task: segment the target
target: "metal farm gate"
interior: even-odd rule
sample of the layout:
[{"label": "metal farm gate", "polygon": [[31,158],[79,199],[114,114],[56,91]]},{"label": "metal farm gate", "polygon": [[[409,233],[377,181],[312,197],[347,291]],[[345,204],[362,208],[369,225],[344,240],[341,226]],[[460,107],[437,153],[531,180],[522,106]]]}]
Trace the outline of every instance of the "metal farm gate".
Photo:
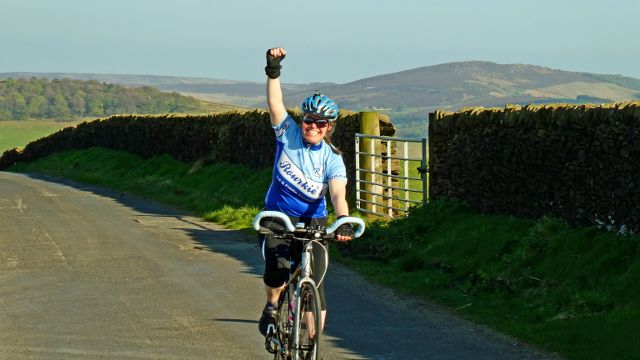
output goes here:
[{"label": "metal farm gate", "polygon": [[411,205],[421,204],[428,200],[428,172],[427,139],[411,139],[361,134],[355,134],[356,192],[356,207],[359,211],[377,216],[394,217],[407,212]]}]

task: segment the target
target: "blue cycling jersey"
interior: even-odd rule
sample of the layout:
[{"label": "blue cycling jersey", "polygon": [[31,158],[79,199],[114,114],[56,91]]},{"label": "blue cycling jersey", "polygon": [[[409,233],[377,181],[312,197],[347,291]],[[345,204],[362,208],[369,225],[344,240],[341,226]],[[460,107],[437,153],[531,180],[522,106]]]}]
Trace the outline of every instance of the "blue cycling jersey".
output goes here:
[{"label": "blue cycling jersey", "polygon": [[273,127],[276,134],[276,150],[272,181],[265,198],[266,210],[273,210],[280,211],[290,216],[309,218],[327,217],[327,213],[325,196],[330,180],[337,178],[347,181],[346,171],[342,157],[333,152],[330,145],[323,140],[318,144],[308,144],[303,139],[300,126],[288,115],[281,123]]}]

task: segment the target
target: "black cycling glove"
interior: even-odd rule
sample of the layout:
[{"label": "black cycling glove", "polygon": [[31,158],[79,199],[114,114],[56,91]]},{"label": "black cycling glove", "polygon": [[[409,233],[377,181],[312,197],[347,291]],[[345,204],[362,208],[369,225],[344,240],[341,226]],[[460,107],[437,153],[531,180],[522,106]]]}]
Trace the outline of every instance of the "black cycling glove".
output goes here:
[{"label": "black cycling glove", "polygon": [[270,54],[270,48],[266,54],[267,65],[265,68],[265,72],[268,77],[272,79],[277,79],[280,75],[280,70],[282,67],[279,63],[285,58],[286,54],[278,57],[275,57]]},{"label": "black cycling glove", "polygon": [[[341,225],[336,229],[335,234],[338,235],[347,236],[353,238],[355,234],[355,232],[352,224],[350,223],[346,223]],[[338,219],[343,218],[341,217],[346,217],[346,215],[343,215],[338,217]]]}]

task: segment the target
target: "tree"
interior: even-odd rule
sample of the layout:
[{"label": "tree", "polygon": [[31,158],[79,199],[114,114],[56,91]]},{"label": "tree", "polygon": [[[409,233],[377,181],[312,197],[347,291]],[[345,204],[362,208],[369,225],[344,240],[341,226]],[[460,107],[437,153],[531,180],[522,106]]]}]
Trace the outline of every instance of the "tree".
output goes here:
[{"label": "tree", "polygon": [[12,106],[12,118],[17,119],[24,119],[27,115],[27,103],[23,95],[17,92],[12,92],[10,101]]},{"label": "tree", "polygon": [[42,118],[46,116],[47,112],[47,102],[46,98],[42,95],[36,95],[30,99],[27,106],[27,110],[29,117],[34,118]]},{"label": "tree", "polygon": [[74,94],[71,103],[71,108],[73,112],[74,115],[78,115],[81,117],[83,117],[86,111],[86,93],[78,88]]},{"label": "tree", "polygon": [[6,101],[6,97],[5,97],[0,94],[0,120],[8,120],[12,118],[12,113],[10,109],[8,107],[8,102]]},{"label": "tree", "polygon": [[8,79],[0,82],[0,108],[3,119],[44,118],[70,119],[75,117],[98,116],[105,116],[121,113],[167,113],[200,111],[204,110],[204,106],[195,99],[175,93],[167,94],[153,87],[127,88],[119,85],[102,83],[95,81],[82,81],[65,79],[61,80],[53,80],[32,78],[30,79]]},{"label": "tree", "polygon": [[51,117],[56,118],[69,118],[71,114],[68,104],[66,100],[62,94],[57,94],[53,99],[53,103],[50,109],[50,113]]},{"label": "tree", "polygon": [[102,98],[95,96],[97,97],[90,97],[88,103],[88,111],[87,115],[90,116],[101,116],[105,115],[104,107],[104,103],[102,99]]}]

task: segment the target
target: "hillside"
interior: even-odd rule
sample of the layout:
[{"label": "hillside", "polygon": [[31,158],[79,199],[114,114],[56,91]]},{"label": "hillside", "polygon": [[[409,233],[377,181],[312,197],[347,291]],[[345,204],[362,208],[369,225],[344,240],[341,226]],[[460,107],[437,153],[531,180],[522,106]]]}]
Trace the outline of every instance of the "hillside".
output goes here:
[{"label": "hillside", "polygon": [[[487,62],[471,61],[428,66],[391,74],[382,75],[355,81],[345,84],[333,85],[322,88],[325,93],[330,94],[344,107],[355,109],[362,108],[381,108],[388,109],[392,112],[414,112],[441,109],[457,110],[469,106],[503,106],[508,103],[517,104],[560,102],[582,103],[591,102],[613,102],[640,98],[640,80],[626,77],[618,76],[571,72],[530,65],[504,65]],[[302,98],[303,94],[291,94],[288,96]]]},{"label": "hillside", "polygon": [[[613,102],[640,98],[640,80],[622,76],[572,72],[531,65],[515,64],[500,64],[478,61],[468,61],[421,67],[405,71],[366,78],[343,84],[326,83],[308,84],[283,84],[288,105],[295,106],[314,89],[318,88],[337,99],[342,107],[357,110],[369,108],[388,109],[393,112],[406,112],[411,110],[444,108],[454,110],[468,106],[502,106],[507,103],[592,102]],[[194,96],[203,99],[226,99],[227,103],[241,106],[264,107],[264,83],[187,77],[152,76],[140,75],[0,73],[0,78],[37,76],[51,78],[66,78],[110,82],[130,87],[139,86],[152,86],[164,91],[173,91]]]},{"label": "hillside", "polygon": [[162,92],[155,88],[148,86],[133,88],[92,80],[50,79],[42,78],[19,78],[15,79],[11,77],[0,81],[0,120],[49,119],[69,120],[84,117],[96,117],[122,113],[138,113],[143,114],[166,113],[201,113],[234,110],[234,106],[212,104],[174,92],[170,93]]},{"label": "hillside", "polygon": [[[623,76],[574,72],[521,64],[500,64],[478,61],[467,61],[428,66],[358,80],[343,84],[327,83],[305,84],[283,84],[287,106],[295,107],[316,88],[335,98],[342,108],[353,110],[375,110],[387,113],[399,128],[399,134],[406,136],[426,136],[428,112],[438,109],[456,110],[468,106],[500,107],[507,104],[550,103],[558,102],[573,103],[598,103],[640,99],[640,80]],[[265,108],[265,82],[247,82],[198,78],[128,75],[0,73],[0,78],[24,76],[62,77],[114,82],[126,86],[153,86],[168,92],[173,91],[205,100],[258,108]]]},{"label": "hillside", "polygon": [[[162,76],[146,75],[112,74],[70,73],[42,73],[15,72],[11,73],[0,73],[0,80],[11,78],[16,79],[28,79],[33,77],[51,79],[66,79],[87,81],[91,80],[101,82],[116,84],[131,88],[150,86],[165,92],[177,92],[183,95],[214,103],[235,105],[241,107],[252,107],[256,104],[261,104],[257,107],[264,107],[265,93],[265,87],[264,83],[214,79],[189,77]],[[285,90],[295,92],[314,86],[314,84],[284,84]]]}]

